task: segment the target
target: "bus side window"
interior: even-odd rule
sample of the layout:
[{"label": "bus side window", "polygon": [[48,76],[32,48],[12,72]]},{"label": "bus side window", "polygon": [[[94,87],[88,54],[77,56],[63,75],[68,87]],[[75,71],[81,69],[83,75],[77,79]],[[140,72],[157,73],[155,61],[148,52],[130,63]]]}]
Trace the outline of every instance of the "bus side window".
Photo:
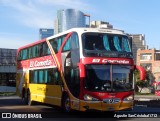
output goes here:
[{"label": "bus side window", "polygon": [[71,48],[71,37],[69,37],[64,46],[62,51],[65,52],[65,51],[69,51]]},{"label": "bus side window", "polygon": [[44,79],[43,83],[47,84],[48,82],[48,69],[46,70],[44,70]]},{"label": "bus side window", "polygon": [[31,83],[35,82],[33,80],[34,75],[34,71],[30,70],[29,75],[29,82]]},{"label": "bus side window", "polygon": [[52,42],[52,46],[55,53],[57,53],[58,51],[57,45],[58,47],[57,42],[56,40]]},{"label": "bus side window", "polygon": [[59,50],[62,44],[62,43],[64,40],[66,36],[67,35],[64,35],[57,38],[54,38],[50,40],[49,39],[51,46],[52,44],[52,47],[55,53],[58,53]]},{"label": "bus side window", "polygon": [[31,47],[29,48],[28,49],[28,59],[32,58],[32,47]]},{"label": "bus side window", "polygon": [[38,71],[36,70],[32,71],[31,69],[29,77],[30,80],[28,80],[32,83],[36,83],[34,84],[38,83]]},{"label": "bus side window", "polygon": [[47,83],[50,84],[54,84],[53,71],[53,69],[48,69],[48,79]]},{"label": "bus side window", "polygon": [[34,71],[33,78],[33,83],[36,83],[34,84],[38,83],[38,71],[36,71],[38,70]]},{"label": "bus side window", "polygon": [[27,49],[25,49],[21,51],[22,53],[22,60],[28,59],[27,58],[27,51],[28,53]]},{"label": "bus side window", "polygon": [[79,43],[78,34],[77,33],[73,33],[71,36],[71,41],[72,49],[74,50],[79,48]]},{"label": "bus side window", "polygon": [[18,55],[18,59],[19,61],[22,60],[22,51],[23,50],[19,51]]},{"label": "bus side window", "polygon": [[38,45],[36,45],[35,48],[34,53],[35,51],[35,57],[40,57],[40,44]]},{"label": "bus side window", "polygon": [[39,83],[42,84],[47,84],[48,78],[48,69],[44,69],[46,70],[40,70],[38,71],[39,75]]},{"label": "bus side window", "polygon": [[44,83],[44,71],[42,70],[37,71],[39,72],[39,82],[40,84]]},{"label": "bus side window", "polygon": [[41,43],[43,44],[39,44],[39,52],[40,56],[45,56],[50,54],[50,51],[48,46],[47,43]]},{"label": "bus side window", "polygon": [[32,48],[33,57],[32,55],[33,58],[37,56],[37,48],[38,47],[34,46]]},{"label": "bus side window", "polygon": [[58,47],[57,40],[53,39],[50,41],[50,42],[55,53],[59,52],[58,51]]},{"label": "bus side window", "polygon": [[73,67],[71,68],[76,67],[77,67],[77,63],[79,63],[80,59],[79,45],[79,40],[78,35],[75,31],[71,36],[71,49],[72,47],[71,52],[71,62]]},{"label": "bus side window", "polygon": [[56,44],[57,48],[57,52],[58,52],[61,46],[62,42],[62,37],[60,37],[56,39],[56,42],[57,46]]},{"label": "bus side window", "polygon": [[47,43],[43,43],[43,56],[49,55],[50,53],[49,47],[48,47]]},{"label": "bus side window", "polygon": [[61,85],[62,83],[61,79],[60,74],[57,68],[53,68],[55,69],[48,69],[48,76],[47,83],[50,84],[57,85]]},{"label": "bus side window", "polygon": [[60,73],[57,68],[55,74],[56,85],[62,85],[62,81]]}]

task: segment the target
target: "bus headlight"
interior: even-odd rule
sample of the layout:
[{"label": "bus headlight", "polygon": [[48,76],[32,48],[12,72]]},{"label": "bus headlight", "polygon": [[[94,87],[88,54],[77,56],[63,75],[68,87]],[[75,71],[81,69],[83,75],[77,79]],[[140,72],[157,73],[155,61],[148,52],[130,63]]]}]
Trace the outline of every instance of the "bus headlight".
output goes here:
[{"label": "bus headlight", "polygon": [[133,99],[133,95],[131,95],[123,99],[123,102],[129,102],[133,101],[134,97]]},{"label": "bus headlight", "polygon": [[89,101],[100,101],[98,99],[86,94],[84,96],[84,100]]}]

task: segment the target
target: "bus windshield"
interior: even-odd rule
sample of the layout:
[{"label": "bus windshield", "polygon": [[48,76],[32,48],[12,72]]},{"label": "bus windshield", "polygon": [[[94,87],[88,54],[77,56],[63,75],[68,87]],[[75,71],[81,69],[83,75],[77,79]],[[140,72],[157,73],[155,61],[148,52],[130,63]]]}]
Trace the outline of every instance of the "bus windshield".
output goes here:
[{"label": "bus windshield", "polygon": [[84,85],[85,89],[93,91],[105,91],[109,92],[114,91],[120,92],[132,90],[132,83],[133,71],[132,71],[130,66],[123,65],[125,66],[117,65],[86,65],[86,76]]},{"label": "bus windshield", "polygon": [[127,56],[125,57],[131,56],[131,50],[129,42],[128,37],[124,35],[109,34],[97,33],[85,33],[82,35],[83,51],[84,56],[99,56],[116,57],[120,57],[120,55]]}]

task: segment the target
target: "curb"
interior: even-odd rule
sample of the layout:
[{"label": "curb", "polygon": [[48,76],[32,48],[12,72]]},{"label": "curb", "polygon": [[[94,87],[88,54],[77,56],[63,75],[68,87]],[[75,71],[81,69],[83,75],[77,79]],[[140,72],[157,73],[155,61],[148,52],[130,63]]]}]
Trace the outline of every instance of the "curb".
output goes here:
[{"label": "curb", "polygon": [[150,101],[154,99],[141,98],[140,98],[136,101]]}]

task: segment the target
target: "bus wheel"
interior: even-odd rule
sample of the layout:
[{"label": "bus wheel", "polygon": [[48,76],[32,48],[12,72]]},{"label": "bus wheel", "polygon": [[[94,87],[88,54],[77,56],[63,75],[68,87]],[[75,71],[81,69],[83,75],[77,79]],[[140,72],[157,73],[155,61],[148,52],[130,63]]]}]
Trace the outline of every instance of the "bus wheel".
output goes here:
[{"label": "bus wheel", "polygon": [[30,90],[28,90],[27,95],[27,104],[30,106],[32,102],[31,99],[31,95]]},{"label": "bus wheel", "polygon": [[66,94],[63,99],[62,105],[64,112],[71,112],[70,101],[69,96]]},{"label": "bus wheel", "polygon": [[26,104],[27,105],[28,104],[27,93],[26,91],[23,91],[23,95],[22,99],[25,105]]}]

